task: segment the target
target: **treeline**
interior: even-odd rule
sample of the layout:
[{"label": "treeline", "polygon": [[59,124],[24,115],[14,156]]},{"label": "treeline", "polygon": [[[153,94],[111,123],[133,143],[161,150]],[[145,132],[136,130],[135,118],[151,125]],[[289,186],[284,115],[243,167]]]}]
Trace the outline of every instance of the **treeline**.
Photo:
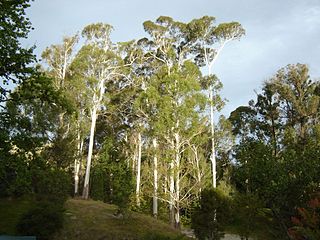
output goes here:
[{"label": "treeline", "polygon": [[[68,195],[101,200],[119,205],[121,212],[128,208],[151,213],[156,217],[168,220],[172,226],[179,227],[181,223],[189,224],[193,209],[208,211],[201,205],[209,195],[207,189],[212,187],[231,200],[220,202],[236,209],[226,222],[238,226],[242,236],[248,237],[254,230],[252,222],[269,224],[282,239],[286,235],[298,238],[301,231],[315,232],[317,228],[303,215],[290,219],[297,214],[296,209],[312,213],[320,207],[307,204],[318,200],[320,176],[319,141],[320,127],[319,123],[320,89],[319,82],[309,77],[307,66],[302,64],[290,65],[281,69],[269,80],[264,83],[256,99],[232,112],[229,118],[221,117],[218,123],[214,124],[214,117],[224,104],[224,99],[218,94],[223,85],[212,72],[213,64],[226,44],[241,37],[244,33],[242,26],[237,22],[215,24],[215,18],[207,16],[184,23],[163,16],[154,21],[146,21],[143,25],[148,37],[127,42],[113,43],[110,37],[112,26],[102,23],[92,24],[85,27],[80,34],[64,38],[61,43],[50,46],[43,52],[41,63],[31,70],[26,66],[35,59],[30,52],[15,51],[24,54],[25,63],[15,65],[15,72],[4,66],[0,75],[4,83],[15,81],[19,83],[12,93],[6,88],[1,88],[1,101],[0,130],[1,138],[0,191],[1,197],[16,196],[33,193],[39,196],[48,196],[52,199]],[[215,225],[220,220],[219,205],[215,205],[209,216]],[[218,204],[220,197],[213,193],[214,204]],[[30,28],[30,23],[26,22],[25,37]],[[21,18],[25,13],[17,11]],[[200,202],[201,193],[205,194]]]}]

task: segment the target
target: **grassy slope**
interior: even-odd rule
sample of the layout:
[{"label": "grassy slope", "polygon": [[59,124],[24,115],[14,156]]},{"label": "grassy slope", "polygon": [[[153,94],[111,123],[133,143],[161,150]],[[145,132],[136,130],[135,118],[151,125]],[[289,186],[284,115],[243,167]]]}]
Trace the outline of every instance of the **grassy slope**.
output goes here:
[{"label": "grassy slope", "polygon": [[[66,216],[63,230],[55,236],[55,240],[62,239],[78,240],[93,239],[112,239],[116,240],[121,239],[145,239],[148,235],[151,240],[150,236],[155,235],[160,235],[172,238],[178,237],[181,234],[168,226],[168,225],[149,216],[133,212],[129,213],[128,217],[124,218],[115,215],[117,208],[113,205],[106,204],[101,202],[89,200],[89,201],[72,199],[67,201],[66,206],[67,210],[65,214]],[[152,238],[157,240],[160,236]]]}]

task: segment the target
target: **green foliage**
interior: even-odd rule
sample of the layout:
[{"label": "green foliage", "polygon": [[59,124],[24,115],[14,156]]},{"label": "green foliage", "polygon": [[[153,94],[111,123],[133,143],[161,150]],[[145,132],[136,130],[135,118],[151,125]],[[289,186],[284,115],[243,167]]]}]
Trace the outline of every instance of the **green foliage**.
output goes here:
[{"label": "green foliage", "polygon": [[31,170],[32,185],[33,191],[39,199],[46,199],[59,202],[64,202],[70,194],[71,190],[71,179],[69,174],[62,170],[57,169],[53,169],[46,167],[42,169],[37,166],[32,166]]},{"label": "green foliage", "polygon": [[212,240],[217,240],[221,239],[224,235],[224,228],[230,217],[230,201],[219,192],[213,189],[206,189],[201,192],[201,196],[199,206],[194,209],[191,220],[191,226],[197,238],[201,240],[209,239]]},{"label": "green foliage", "polygon": [[164,235],[157,233],[148,233],[141,239],[144,240],[181,240],[186,239],[183,235],[175,237],[171,237],[166,235]]},{"label": "green foliage", "polygon": [[29,65],[35,62],[35,57],[33,53],[34,46],[28,49],[21,47],[20,38],[26,38],[29,32],[32,28],[29,19],[25,15],[25,11],[30,5],[30,0],[19,0],[15,1],[5,0],[0,2],[0,14],[1,18],[0,25],[0,56],[1,60],[0,69],[0,80],[4,85],[0,85],[0,102],[5,101],[9,90],[2,86],[12,83],[17,83],[25,79],[33,73],[35,70]]},{"label": "green foliage", "polygon": [[44,201],[37,203],[35,207],[31,208],[27,213],[23,215],[19,222],[17,226],[17,230],[18,234],[28,236],[35,236],[39,239],[47,240],[51,238],[54,233],[61,229],[63,225],[64,209],[62,205],[56,202],[48,201]]},{"label": "green foliage", "polygon": [[239,235],[247,239],[252,236],[253,233],[257,232],[257,229],[261,228],[261,224],[268,224],[268,217],[272,216],[270,209],[265,209],[263,204],[260,199],[256,196],[250,193],[246,194],[242,194],[238,193],[233,200],[233,220],[236,227],[236,230]]},{"label": "green foliage", "polygon": [[257,94],[257,101],[249,101],[249,106],[241,106],[231,113],[230,120],[233,126],[233,131],[238,138],[238,143],[234,150],[234,154],[237,164],[234,168],[233,180],[240,192],[256,196],[261,203],[261,207],[271,209],[274,219],[282,229],[282,233],[286,233],[287,227],[290,223],[290,218],[298,206],[304,206],[310,194],[318,190],[319,176],[319,137],[318,130],[320,100],[316,90],[319,83],[309,78],[307,65],[297,64],[280,69],[275,76],[264,84],[261,93]]},{"label": "green foliage", "polygon": [[122,156],[120,151],[116,148],[115,143],[112,139],[106,139],[104,143],[103,148],[101,151],[98,163],[93,167],[92,172],[92,184],[90,192],[92,198],[115,204],[119,207],[120,211],[125,211],[129,207],[130,197],[133,190],[133,178],[131,172],[127,164]]}]

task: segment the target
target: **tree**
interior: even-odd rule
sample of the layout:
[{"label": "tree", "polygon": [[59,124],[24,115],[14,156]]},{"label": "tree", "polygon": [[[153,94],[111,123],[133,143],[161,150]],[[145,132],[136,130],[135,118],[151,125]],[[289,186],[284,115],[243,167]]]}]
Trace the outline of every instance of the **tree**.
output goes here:
[{"label": "tree", "polygon": [[244,193],[256,195],[266,208],[271,209],[274,217],[282,228],[284,234],[290,224],[289,219],[295,208],[307,202],[308,195],[319,189],[314,182],[319,182],[318,175],[314,172],[319,171],[318,156],[319,147],[317,143],[319,137],[318,133],[319,125],[319,96],[317,92],[318,82],[309,78],[307,65],[297,64],[280,69],[270,80],[265,82],[261,93],[257,93],[257,101],[249,101],[249,106],[241,106],[231,113],[230,120],[233,126],[233,131],[238,139],[238,143],[234,150],[234,157],[237,164],[234,168],[233,179],[239,191]]},{"label": "tree", "polygon": [[89,184],[91,163],[93,151],[94,139],[96,123],[99,112],[103,107],[102,105],[106,97],[106,84],[119,76],[123,76],[118,72],[121,67],[122,60],[116,52],[114,46],[111,42],[110,37],[110,33],[113,27],[107,24],[98,23],[89,25],[83,29],[82,34],[86,39],[86,43],[79,51],[74,62],[74,68],[77,69],[77,73],[87,85],[87,95],[90,99],[88,105],[88,109],[90,113],[91,123],[89,143],[85,178],[84,183],[83,196],[86,200],[89,195]]},{"label": "tree", "polygon": [[[26,48],[21,47],[20,39],[26,38],[29,32],[32,28],[31,23],[25,15],[25,11],[30,5],[30,0],[23,0],[13,1],[5,0],[0,2],[0,56],[1,60],[0,69],[0,79],[5,86],[14,83],[18,83],[26,79],[34,72],[34,68],[30,65],[36,61],[35,57],[33,54],[34,47]],[[7,88],[0,85],[0,102],[7,101],[7,94],[11,91]]]},{"label": "tree", "polygon": [[64,93],[64,94],[74,106],[74,110],[73,114],[66,114],[66,112],[61,112],[59,115],[59,128],[55,145],[63,146],[70,142],[74,148],[76,142],[76,153],[72,157],[74,160],[74,194],[79,195],[79,180],[80,170],[83,152],[84,139],[87,129],[85,126],[85,108],[87,100],[84,93],[85,83],[78,78],[76,74],[72,74],[77,71],[72,68],[76,53],[75,51],[76,45],[79,40],[79,36],[77,34],[70,37],[64,37],[61,44],[56,44],[46,48],[42,55],[43,60],[45,61],[48,67],[46,70],[46,74],[54,79],[54,87],[58,90]]},{"label": "tree", "polygon": [[[35,180],[40,175],[44,172],[59,168],[68,165],[67,159],[63,159],[63,154],[59,157],[48,157],[47,153],[54,143],[54,137],[56,130],[58,115],[61,111],[70,111],[68,103],[60,93],[55,90],[52,79],[48,78],[43,75],[34,76],[31,78],[27,79],[19,85],[11,95],[10,100],[6,102],[5,108],[1,112],[0,122],[1,136],[5,147],[1,148],[0,169],[5,170],[0,174],[3,188],[3,193],[10,196],[28,193],[39,193],[37,189],[42,178]],[[67,152],[65,148],[61,149],[64,154]],[[68,144],[64,147],[68,148]],[[46,188],[50,188],[49,184]]]},{"label": "tree", "polygon": [[205,16],[201,18],[193,20],[187,25],[189,41],[193,43],[193,51],[195,55],[195,60],[201,67],[205,66],[207,69],[207,80],[208,98],[210,102],[210,115],[211,137],[211,149],[212,177],[212,184],[215,189],[216,187],[216,160],[215,139],[214,110],[220,110],[223,105],[220,96],[215,93],[216,89],[221,87],[219,82],[216,77],[212,73],[213,66],[221,52],[227,43],[236,39],[239,39],[245,32],[241,25],[238,22],[222,23],[217,26],[214,25],[215,19],[214,17]]},{"label": "tree", "polygon": [[294,65],[289,65],[284,68],[280,69],[277,73],[267,84],[273,91],[277,93],[279,98],[282,102],[281,107],[282,114],[286,119],[286,126],[294,129],[298,132],[299,141],[305,141],[308,135],[308,128],[314,124],[318,123],[319,114],[320,98],[316,93],[319,83],[318,81],[313,81],[310,79],[308,65],[300,64],[296,64]]}]

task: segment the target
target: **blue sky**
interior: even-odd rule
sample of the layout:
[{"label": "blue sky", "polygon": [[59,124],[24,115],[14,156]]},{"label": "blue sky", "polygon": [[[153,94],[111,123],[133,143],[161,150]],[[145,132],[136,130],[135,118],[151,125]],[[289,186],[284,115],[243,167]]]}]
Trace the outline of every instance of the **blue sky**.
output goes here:
[{"label": "blue sky", "polygon": [[187,22],[195,18],[207,15],[216,17],[217,23],[235,21],[241,22],[246,31],[246,36],[239,41],[234,41],[225,47],[214,67],[213,71],[220,79],[224,85],[222,95],[229,100],[223,112],[226,116],[238,106],[246,104],[251,99],[255,99],[255,90],[259,91],[262,83],[273,75],[279,69],[289,64],[304,63],[309,65],[311,77],[316,78],[320,77],[320,0],[156,0],[50,0],[35,0],[27,11],[27,15],[30,19],[34,28],[26,42],[24,42],[27,46],[36,45],[36,54],[40,57],[41,52],[49,45],[60,43],[64,36],[69,36],[81,31],[83,27],[91,23],[104,22],[113,25],[115,29],[111,36],[114,42],[125,41],[145,36],[142,23],[147,20],[153,20],[162,15],[171,17],[179,21]]}]

